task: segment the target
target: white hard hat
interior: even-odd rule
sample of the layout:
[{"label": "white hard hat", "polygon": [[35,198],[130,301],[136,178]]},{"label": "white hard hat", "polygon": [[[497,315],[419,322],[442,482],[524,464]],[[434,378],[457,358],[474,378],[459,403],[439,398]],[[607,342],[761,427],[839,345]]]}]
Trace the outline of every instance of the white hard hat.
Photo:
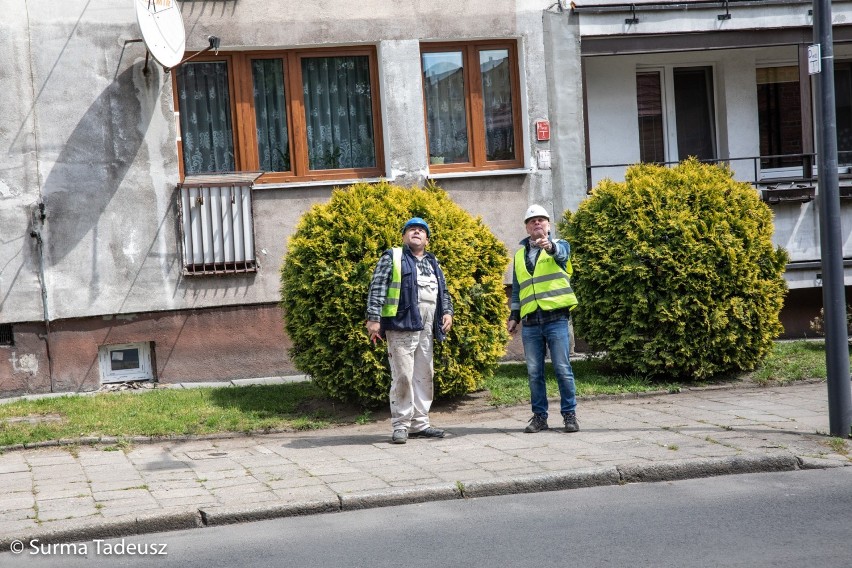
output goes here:
[{"label": "white hard hat", "polygon": [[525,224],[530,218],[537,217],[545,217],[549,222],[550,218],[548,212],[541,206],[536,204],[532,204],[526,211],[524,219]]}]

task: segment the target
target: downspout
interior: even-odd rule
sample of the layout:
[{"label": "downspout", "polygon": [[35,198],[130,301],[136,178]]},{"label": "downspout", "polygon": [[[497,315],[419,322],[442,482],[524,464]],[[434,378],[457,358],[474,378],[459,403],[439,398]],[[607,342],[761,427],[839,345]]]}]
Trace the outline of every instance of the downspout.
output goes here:
[{"label": "downspout", "polygon": [[[45,329],[44,339],[48,366],[48,375],[51,393],[55,393],[54,380],[54,366],[50,348],[51,342],[50,314],[45,273],[44,246],[42,234],[46,217],[41,181],[41,176],[37,175],[40,196],[36,207],[31,210],[31,227],[30,236],[36,240],[39,269],[39,279],[43,311],[43,318]],[[36,169],[39,169],[39,153],[37,115],[35,109],[38,96],[35,89],[35,76],[33,67],[31,26],[29,18],[29,3],[25,1],[24,6],[27,16],[27,38],[28,56],[32,97],[33,134]]]},{"label": "downspout", "polygon": [[50,336],[51,332],[50,323],[50,317],[46,282],[45,277],[44,244],[41,232],[44,226],[44,221],[46,217],[44,201],[39,201],[36,211],[35,208],[32,213],[32,228],[29,235],[36,240],[38,253],[39,275],[39,279],[42,301],[45,332],[44,338],[48,363],[48,369],[50,385],[50,392],[54,393],[54,383],[53,362],[50,347]]}]

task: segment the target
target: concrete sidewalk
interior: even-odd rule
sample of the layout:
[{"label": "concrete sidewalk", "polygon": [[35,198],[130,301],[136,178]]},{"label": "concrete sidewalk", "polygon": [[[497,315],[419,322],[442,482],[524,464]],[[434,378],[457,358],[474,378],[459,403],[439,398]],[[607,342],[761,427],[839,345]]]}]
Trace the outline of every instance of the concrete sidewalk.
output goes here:
[{"label": "concrete sidewalk", "polygon": [[[436,440],[413,439],[404,445],[391,445],[389,422],[308,432],[136,443],[124,449],[102,444],[7,451],[0,456],[0,552],[6,552],[12,540],[39,538],[42,543],[65,542],[215,525],[295,515],[348,510],[425,501],[647,481],[671,480],[725,474],[847,466],[852,465],[850,457],[833,449],[828,436],[827,386],[823,382],[771,388],[710,388],[648,397],[580,399],[577,412],[582,431],[568,435],[556,429],[535,434],[522,433],[531,413],[526,406],[468,412],[435,410],[432,414],[433,425],[447,429],[447,438]],[[551,416],[551,427],[562,425],[557,413]]]}]

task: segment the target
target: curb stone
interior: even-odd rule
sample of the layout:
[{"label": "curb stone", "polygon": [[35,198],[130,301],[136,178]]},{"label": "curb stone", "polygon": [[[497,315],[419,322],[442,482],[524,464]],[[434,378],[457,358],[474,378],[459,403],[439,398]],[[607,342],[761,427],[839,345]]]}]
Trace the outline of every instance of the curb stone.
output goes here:
[{"label": "curb stone", "polygon": [[66,521],[57,526],[45,531],[23,535],[5,535],[0,538],[0,550],[7,551],[15,540],[22,541],[28,546],[36,541],[41,544],[48,544],[116,538],[160,532],[199,528],[203,526],[198,512],[194,511],[185,512],[155,513],[112,520],[101,520],[97,522]]},{"label": "curb stone", "polygon": [[596,467],[564,472],[532,475],[508,479],[503,479],[472,482],[464,485],[463,497],[480,497],[539,492],[554,491],[600,486],[615,485],[620,482],[619,473],[616,467]]},{"label": "curb stone", "polygon": [[456,499],[461,498],[462,494],[457,484],[452,483],[415,487],[408,487],[388,490],[368,491],[357,493],[339,495],[340,504],[343,511],[367,509],[371,508]]},{"label": "curb stone", "polygon": [[236,506],[217,506],[205,507],[199,510],[203,526],[215,526],[280,518],[326,513],[339,512],[341,508],[339,498],[332,497],[327,499],[291,503],[266,507],[255,507],[251,508]]},{"label": "curb stone", "polygon": [[842,459],[834,458],[823,458],[811,456],[804,456],[796,458],[799,460],[801,469],[825,469],[852,466],[852,458],[846,458]]},{"label": "curb stone", "polygon": [[682,460],[660,463],[617,466],[622,480],[626,483],[670,481],[735,474],[773,472],[782,471],[790,471],[799,469],[800,459],[790,454],[770,454],[763,456],[737,456],[714,459],[710,458],[691,460]]}]

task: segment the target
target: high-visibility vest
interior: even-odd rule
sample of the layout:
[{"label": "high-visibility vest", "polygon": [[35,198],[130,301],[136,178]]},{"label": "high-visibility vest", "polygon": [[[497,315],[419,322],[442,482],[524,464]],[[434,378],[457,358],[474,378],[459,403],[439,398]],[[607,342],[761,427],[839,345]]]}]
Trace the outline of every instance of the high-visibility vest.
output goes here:
[{"label": "high-visibility vest", "polygon": [[533,275],[527,269],[525,259],[526,251],[524,247],[516,252],[514,260],[514,268],[520,290],[519,294],[521,309],[521,317],[531,314],[539,308],[546,311],[564,308],[573,309],[579,304],[577,298],[571,287],[569,274],[573,271],[569,260],[566,264],[566,269],[562,268],[550,254],[540,253],[536,262]]},{"label": "high-visibility vest", "polygon": [[392,270],[391,281],[388,287],[384,304],[381,313],[382,317],[395,317],[398,310],[401,286],[402,274],[402,248],[396,247],[391,249],[392,255]]}]

